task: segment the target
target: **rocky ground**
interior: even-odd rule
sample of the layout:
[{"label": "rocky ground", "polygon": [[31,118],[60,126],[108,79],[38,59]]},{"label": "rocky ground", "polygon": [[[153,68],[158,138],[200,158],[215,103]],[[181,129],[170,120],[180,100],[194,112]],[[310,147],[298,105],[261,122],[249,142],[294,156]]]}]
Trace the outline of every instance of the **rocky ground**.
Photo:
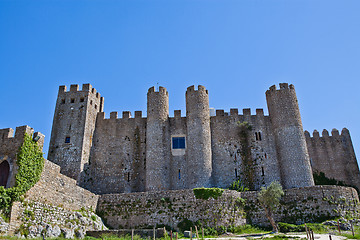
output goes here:
[{"label": "rocky ground", "polygon": [[31,238],[40,237],[43,235],[47,238],[57,237],[61,236],[65,238],[84,238],[86,231],[97,230],[106,230],[107,228],[103,223],[100,217],[90,210],[82,209],[78,211],[72,211],[64,209],[59,206],[52,206],[52,205],[34,202],[25,202],[22,204],[23,211],[20,219],[22,223],[15,236]]}]

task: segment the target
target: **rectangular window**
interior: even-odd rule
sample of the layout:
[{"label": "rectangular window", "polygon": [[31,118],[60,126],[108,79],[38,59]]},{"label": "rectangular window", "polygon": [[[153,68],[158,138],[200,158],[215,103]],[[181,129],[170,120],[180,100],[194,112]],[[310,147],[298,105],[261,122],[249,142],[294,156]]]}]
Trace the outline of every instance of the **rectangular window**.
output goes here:
[{"label": "rectangular window", "polygon": [[62,99],[61,102],[61,104],[65,104],[65,99]]},{"label": "rectangular window", "polygon": [[262,132],[255,132],[256,141],[261,141],[262,140],[261,133]]},{"label": "rectangular window", "polygon": [[71,100],[71,103],[74,103],[75,101],[75,99],[73,97]]},{"label": "rectangular window", "polygon": [[80,102],[84,102],[84,98],[80,98]]},{"label": "rectangular window", "polygon": [[65,139],[65,143],[70,143],[70,137],[66,137]]},{"label": "rectangular window", "polygon": [[173,137],[172,140],[172,148],[175,149],[185,149],[185,137]]},{"label": "rectangular window", "polygon": [[181,172],[179,168],[178,173],[178,178],[180,181],[181,177]]}]

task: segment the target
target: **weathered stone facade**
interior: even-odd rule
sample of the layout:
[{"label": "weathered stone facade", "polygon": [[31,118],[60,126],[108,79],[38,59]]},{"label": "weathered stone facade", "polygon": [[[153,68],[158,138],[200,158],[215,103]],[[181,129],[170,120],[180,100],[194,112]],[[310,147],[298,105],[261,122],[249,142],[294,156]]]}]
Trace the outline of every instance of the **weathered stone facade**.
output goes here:
[{"label": "weathered stone facade", "polygon": [[49,159],[61,166],[61,173],[79,181],[80,175],[84,167],[89,161],[90,148],[92,144],[92,140],[97,114],[98,112],[102,112],[104,100],[96,90],[89,84],[83,84],[81,92],[78,85],[70,85],[70,91],[66,91],[66,86],[60,86],[56,105],[48,155],[48,159]]},{"label": "weathered stone facade", "polygon": [[[152,226],[159,224],[167,225],[173,228],[179,228],[180,224],[185,221],[190,221],[198,225],[216,227],[220,226],[239,225],[247,223],[263,226],[268,226],[269,222],[264,213],[264,210],[257,200],[258,192],[254,191],[248,192],[240,192],[225,190],[220,198],[215,199],[211,197],[206,200],[196,198],[192,189],[188,190],[158,191],[137,193],[105,194],[100,196],[98,206],[98,211],[108,225],[116,229],[129,228],[152,228]],[[355,189],[349,187],[333,186],[314,186],[312,187],[295,188],[285,190],[285,194],[282,198],[279,206],[274,213],[274,217],[276,221],[300,224],[307,222],[314,222],[341,217],[359,217],[360,212],[358,195]]]},{"label": "weathered stone facade", "polygon": [[[279,222],[284,222],[298,224],[309,222],[321,222],[330,219],[344,217],[359,218],[360,215],[359,200],[357,192],[354,188],[338,186],[315,186],[311,187],[307,187],[290,189],[285,190],[279,206],[274,213],[274,219]],[[257,198],[258,192],[243,192],[240,196],[246,200],[245,210],[248,222],[257,225],[269,225],[269,222]]]},{"label": "weathered stone facade", "polygon": [[39,132],[36,132],[30,127],[26,125],[22,126],[16,128],[15,135],[13,129],[9,128],[4,129],[0,129],[0,162],[1,170],[0,174],[1,182],[0,186],[8,187],[13,187],[15,183],[15,176],[17,172],[18,168],[16,161],[17,161],[17,154],[24,141],[25,134],[31,136],[36,139],[38,144],[42,149],[44,141],[44,135]]},{"label": "weathered stone facade", "polygon": [[[66,230],[65,221],[71,215],[71,220],[75,216],[73,211],[83,209],[86,211],[90,210],[95,211],[99,197],[89,191],[78,186],[75,180],[60,173],[60,167],[52,162],[45,160],[44,168],[39,181],[28,191],[26,193],[23,202],[15,202],[12,207],[10,219],[9,234],[14,234],[19,231],[20,225],[26,225],[28,229],[32,225],[41,225],[45,231],[46,226],[59,226]],[[91,230],[100,229],[92,224],[88,224],[89,226],[87,229]],[[37,214],[39,216],[27,216],[26,212],[30,211]],[[41,232],[36,230],[32,237],[38,236]]]},{"label": "weathered stone facade", "polygon": [[142,192],[142,193],[105,194],[100,196],[97,210],[109,226],[116,229],[129,228],[151,228],[158,224],[168,225],[173,228],[178,228],[178,224],[184,221],[198,222],[205,226],[210,226],[214,227],[232,225],[242,225],[246,223],[245,215],[243,209],[243,202],[240,201],[241,193],[235,191],[225,190],[219,198],[215,199],[212,197],[206,200],[196,198],[192,189],[187,190],[157,191]]},{"label": "weathered stone facade", "polygon": [[[359,168],[350,136],[349,129],[343,128],[340,135],[338,130],[333,129],[330,136],[328,130],[323,130],[321,138],[319,132],[315,130],[313,133],[313,137],[310,136],[309,132],[305,131],[305,135],[309,153],[313,171],[318,172],[323,172],[327,178],[332,178],[351,186],[354,186],[360,189],[360,175]],[[324,161],[325,158],[328,161]]]},{"label": "weathered stone facade", "polygon": [[[105,119],[105,115],[102,111],[104,101],[89,84],[83,84],[83,90],[79,91],[77,85],[71,85],[69,93],[64,86],[60,87],[56,108],[48,158],[61,166],[61,172],[77,180],[79,185],[97,194],[124,193],[148,191],[189,189],[196,187],[227,187],[237,179],[241,179],[257,190],[275,180],[280,182],[287,189],[314,185],[310,156],[314,166],[326,165],[329,160],[325,154],[315,154],[314,146],[304,134],[294,86],[282,83],[278,89],[273,85],[266,93],[269,115],[265,117],[263,109],[256,109],[256,115],[251,115],[251,109],[243,109],[243,113],[239,114],[237,109],[231,109],[229,113],[217,109],[215,116],[210,116],[208,91],[201,85],[197,90],[192,86],[186,90],[186,117],[181,116],[181,110],[176,110],[173,117],[169,116],[169,95],[166,89],[160,86],[157,92],[154,87],[149,89],[147,99],[147,117],[142,117],[141,111],[136,111],[134,119],[126,110],[119,119],[116,112],[111,112],[110,119]],[[342,148],[343,153],[336,155],[341,163],[337,168],[348,169],[340,176],[333,174],[328,175],[341,179],[349,179],[345,182],[358,187],[360,180],[360,175],[352,149],[351,141],[347,140],[348,148]],[[246,132],[246,141],[242,140],[239,125],[247,121],[252,128]],[[337,149],[342,143],[330,144],[330,148]],[[319,171],[327,171],[326,168],[313,167]],[[355,165],[354,169],[347,167]],[[345,172],[351,170],[351,175]]]}]

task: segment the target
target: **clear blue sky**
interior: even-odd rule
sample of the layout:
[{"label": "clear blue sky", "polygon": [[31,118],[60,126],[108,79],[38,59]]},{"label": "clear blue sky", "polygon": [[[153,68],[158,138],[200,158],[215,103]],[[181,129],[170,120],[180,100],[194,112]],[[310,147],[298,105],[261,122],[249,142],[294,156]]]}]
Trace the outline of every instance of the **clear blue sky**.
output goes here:
[{"label": "clear blue sky", "polygon": [[185,93],[187,86],[201,84],[209,90],[211,106],[218,109],[245,108],[266,108],[265,91],[272,85],[281,82],[294,83],[297,92],[304,128],[308,131],[347,127],[350,131],[358,158],[360,158],[360,13],[360,1],[299,0],[156,0],[121,0],[117,1],[107,0],[60,0],[33,1],[0,0],[0,61],[1,101],[0,128],[14,127],[27,124],[46,135],[46,153],[48,146],[56,97],[59,85],[90,83],[105,97],[105,110],[107,117],[111,111],[142,110],[146,114],[146,94],[148,88],[158,83],[169,90],[171,114],[174,109],[185,109]]}]

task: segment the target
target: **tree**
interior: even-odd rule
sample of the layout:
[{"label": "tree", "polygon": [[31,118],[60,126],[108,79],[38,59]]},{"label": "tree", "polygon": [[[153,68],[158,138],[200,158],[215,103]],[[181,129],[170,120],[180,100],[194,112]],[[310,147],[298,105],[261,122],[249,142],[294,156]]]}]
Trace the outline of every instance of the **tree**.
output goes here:
[{"label": "tree", "polygon": [[260,192],[258,194],[258,199],[261,205],[264,207],[266,215],[272,226],[274,232],[278,232],[278,228],[273,217],[273,212],[276,208],[279,203],[281,198],[284,194],[282,187],[277,181],[273,181],[267,188],[263,187],[262,187]]}]

